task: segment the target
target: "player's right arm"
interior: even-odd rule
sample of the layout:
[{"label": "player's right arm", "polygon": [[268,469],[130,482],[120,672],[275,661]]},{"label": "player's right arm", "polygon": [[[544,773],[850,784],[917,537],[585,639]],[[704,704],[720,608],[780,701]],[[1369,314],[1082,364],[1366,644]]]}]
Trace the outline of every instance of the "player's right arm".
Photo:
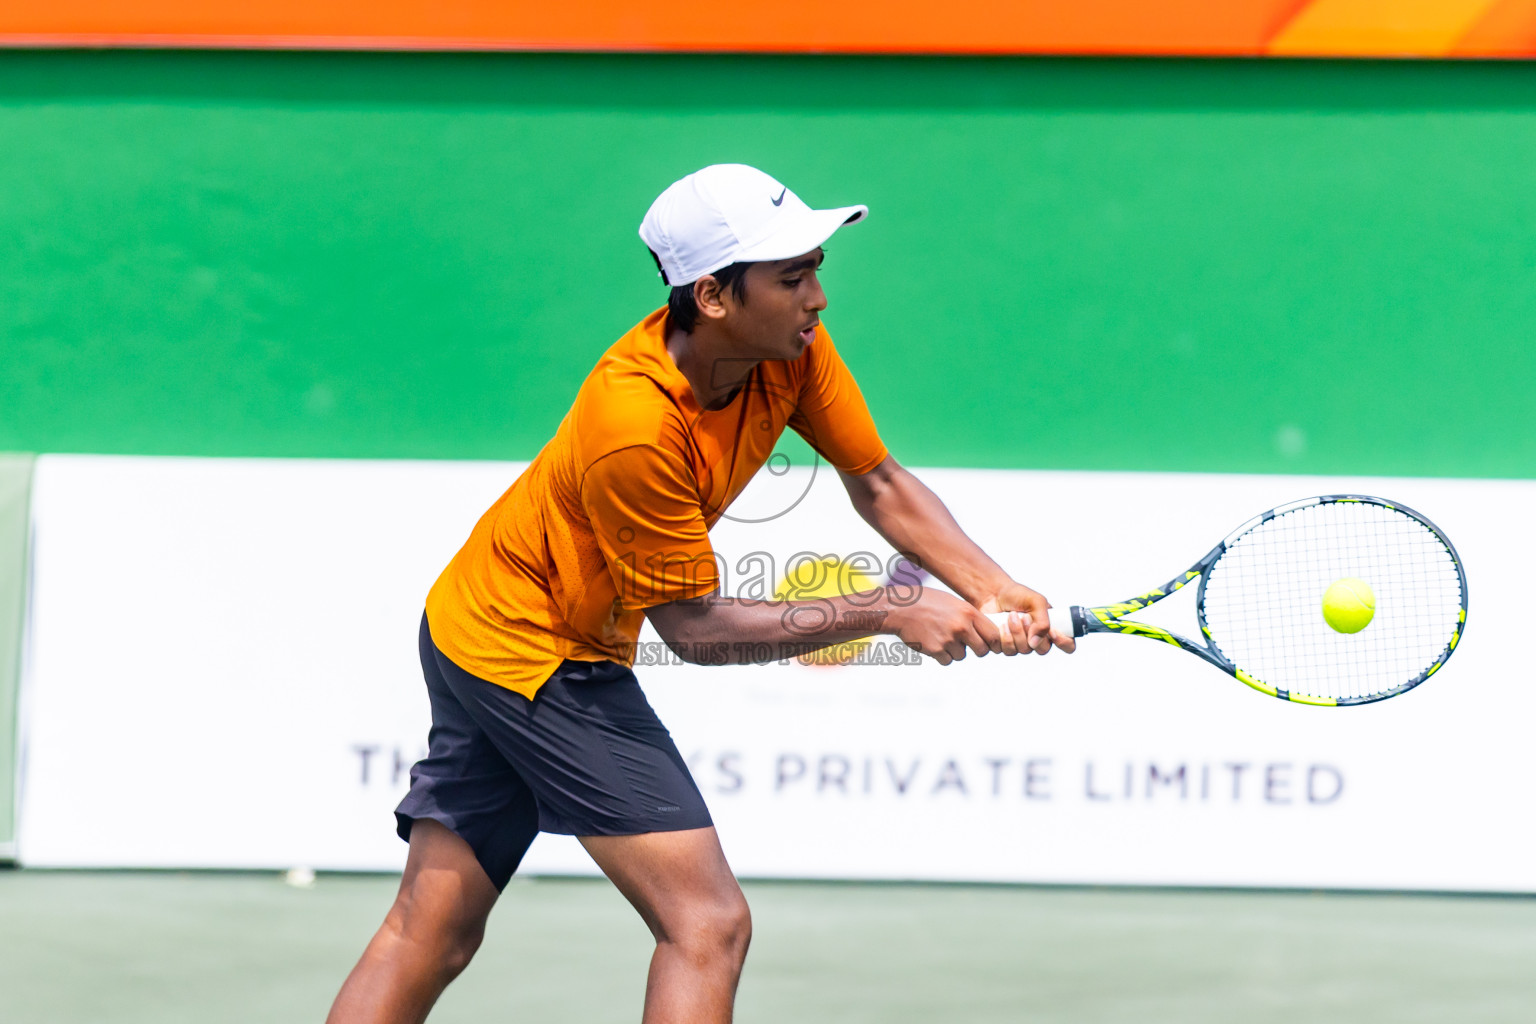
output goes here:
[{"label": "player's right arm", "polygon": [[796,601],[764,601],[722,597],[714,594],[666,603],[646,609],[646,616],[666,644],[687,663],[738,664],[764,660],[763,652],[771,652],[768,660],[781,660],[877,634],[893,636],[944,665],[964,658],[969,651],[979,656],[1003,650],[998,627],[974,607],[955,596],[933,588],[921,588],[909,600],[898,600],[888,591]]}]

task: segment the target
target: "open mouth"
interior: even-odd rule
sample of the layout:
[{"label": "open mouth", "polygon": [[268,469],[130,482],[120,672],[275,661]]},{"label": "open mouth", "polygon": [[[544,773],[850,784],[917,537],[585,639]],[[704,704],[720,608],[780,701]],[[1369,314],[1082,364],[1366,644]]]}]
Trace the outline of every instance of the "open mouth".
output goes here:
[{"label": "open mouth", "polygon": [[813,341],[816,328],[819,324],[819,320],[811,324],[800,331],[798,335],[803,343],[808,344]]}]

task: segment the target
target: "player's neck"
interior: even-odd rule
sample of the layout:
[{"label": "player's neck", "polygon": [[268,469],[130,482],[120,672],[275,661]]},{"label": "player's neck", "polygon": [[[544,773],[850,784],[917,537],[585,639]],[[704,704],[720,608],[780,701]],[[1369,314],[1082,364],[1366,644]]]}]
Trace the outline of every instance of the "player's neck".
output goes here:
[{"label": "player's neck", "polygon": [[674,363],[687,380],[697,403],[704,409],[718,409],[728,404],[749,376],[759,360],[734,355],[731,338],[711,329],[709,324],[699,324],[691,334],[673,329],[666,338],[666,348]]}]

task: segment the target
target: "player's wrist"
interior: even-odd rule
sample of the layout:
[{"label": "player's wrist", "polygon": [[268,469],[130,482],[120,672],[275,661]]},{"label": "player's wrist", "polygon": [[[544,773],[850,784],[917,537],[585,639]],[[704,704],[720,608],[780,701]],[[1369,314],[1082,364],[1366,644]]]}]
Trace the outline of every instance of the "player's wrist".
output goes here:
[{"label": "player's wrist", "polygon": [[880,624],[879,633],[883,635],[899,635],[906,626],[910,620],[910,610],[913,602],[903,602],[899,603],[887,601],[882,609],[885,614]]},{"label": "player's wrist", "polygon": [[1028,589],[1004,573],[998,578],[990,580],[975,598],[968,599],[974,606],[985,612],[992,612],[1010,610],[1018,606],[1017,596],[1028,591]]},{"label": "player's wrist", "polygon": [[927,617],[931,617],[936,607],[945,602],[960,602],[961,599],[943,590],[925,588],[918,591],[911,600],[898,601],[888,601],[882,609],[887,613],[881,625],[881,632],[891,635],[900,635],[913,628]]}]

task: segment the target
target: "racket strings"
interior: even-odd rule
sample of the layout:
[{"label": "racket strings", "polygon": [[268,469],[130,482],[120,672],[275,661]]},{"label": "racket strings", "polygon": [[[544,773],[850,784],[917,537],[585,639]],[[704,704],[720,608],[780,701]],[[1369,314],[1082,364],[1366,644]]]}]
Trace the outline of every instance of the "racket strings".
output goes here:
[{"label": "racket strings", "polygon": [[[1459,625],[1462,602],[1462,576],[1450,551],[1434,531],[1411,515],[1364,501],[1316,504],[1291,511],[1259,524],[1233,541],[1209,572],[1203,607],[1212,640],[1229,660],[1263,682],[1296,693],[1332,699],[1367,698],[1389,692],[1417,680],[1440,658]],[[1375,592],[1375,617],[1355,635],[1336,632],[1324,620],[1321,601],[1329,585],[1342,578],[1364,579]]]}]

